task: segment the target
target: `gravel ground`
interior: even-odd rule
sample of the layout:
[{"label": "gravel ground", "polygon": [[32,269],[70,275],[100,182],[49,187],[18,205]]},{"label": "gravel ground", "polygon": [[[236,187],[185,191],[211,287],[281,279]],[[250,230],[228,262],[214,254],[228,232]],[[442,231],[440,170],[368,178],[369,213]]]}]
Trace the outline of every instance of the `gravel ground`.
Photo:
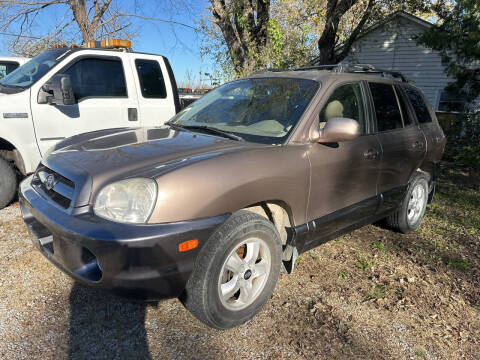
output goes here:
[{"label": "gravel ground", "polygon": [[[18,203],[0,211],[0,359],[124,358],[147,359],[451,359],[480,359],[480,198],[478,177],[473,183],[469,180],[455,192],[449,179],[444,180],[436,202],[429,207],[429,213],[420,231],[404,236],[373,225],[363,228],[302,255],[299,259],[293,276],[282,275],[272,298],[260,314],[243,326],[222,332],[207,328],[191,316],[176,299],[152,304],[134,303],[76,284],[47,261],[31,245],[29,234],[20,217]],[[452,176],[457,183],[472,175],[454,172]]]}]

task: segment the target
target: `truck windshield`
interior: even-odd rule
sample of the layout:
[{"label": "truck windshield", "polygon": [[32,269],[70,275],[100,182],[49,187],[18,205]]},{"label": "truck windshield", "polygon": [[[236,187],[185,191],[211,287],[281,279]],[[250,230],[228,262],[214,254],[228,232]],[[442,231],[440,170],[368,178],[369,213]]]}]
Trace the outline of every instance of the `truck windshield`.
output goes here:
[{"label": "truck windshield", "polygon": [[270,78],[254,78],[238,80],[224,85],[214,90],[190,105],[171,119],[169,123],[193,131],[197,128],[205,127],[212,128],[236,135],[248,141],[272,144],[283,144],[294,128],[321,84],[315,81],[306,79],[272,77]]},{"label": "truck windshield", "polygon": [[28,88],[44,75],[55,65],[59,62],[61,57],[70,49],[66,48],[62,48],[60,49],[56,49],[46,50],[12,72],[0,80],[0,84],[4,87],[9,88],[16,88],[20,90]]}]

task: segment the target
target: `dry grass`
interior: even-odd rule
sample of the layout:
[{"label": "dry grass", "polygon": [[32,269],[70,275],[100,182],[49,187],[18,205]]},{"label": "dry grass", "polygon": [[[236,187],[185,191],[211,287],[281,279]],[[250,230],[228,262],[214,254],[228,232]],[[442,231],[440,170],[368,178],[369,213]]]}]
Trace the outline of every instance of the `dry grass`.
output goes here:
[{"label": "dry grass", "polygon": [[294,276],[281,276],[274,295],[260,314],[243,326],[222,332],[209,329],[196,321],[175,299],[151,305],[128,302],[104,293],[77,285],[47,262],[29,243],[27,232],[18,214],[18,204],[0,212],[0,358],[11,359],[38,358],[72,358],[255,359],[480,359],[480,176],[461,169],[446,169],[446,176],[441,180],[435,203],[429,206],[428,213],[421,228],[410,235],[397,234],[377,226],[368,226],[302,255],[297,264]]}]

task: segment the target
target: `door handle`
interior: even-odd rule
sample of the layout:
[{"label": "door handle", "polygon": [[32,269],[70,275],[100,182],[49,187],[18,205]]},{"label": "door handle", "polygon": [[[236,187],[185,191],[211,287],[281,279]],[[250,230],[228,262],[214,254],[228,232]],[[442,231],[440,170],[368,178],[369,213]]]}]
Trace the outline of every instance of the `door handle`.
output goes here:
[{"label": "door handle", "polygon": [[128,121],[138,121],[138,115],[137,108],[128,108]]},{"label": "door handle", "polygon": [[366,151],[365,151],[363,155],[365,159],[377,159],[379,155],[379,151],[373,148]]},{"label": "door handle", "polygon": [[415,141],[412,145],[413,148],[416,149],[422,150],[424,147],[424,146],[423,142],[419,141]]}]

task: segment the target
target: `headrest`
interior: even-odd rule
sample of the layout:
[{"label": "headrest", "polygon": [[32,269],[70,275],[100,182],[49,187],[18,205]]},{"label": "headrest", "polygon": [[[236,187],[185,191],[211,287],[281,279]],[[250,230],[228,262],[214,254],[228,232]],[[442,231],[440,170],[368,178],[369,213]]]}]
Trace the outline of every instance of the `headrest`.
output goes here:
[{"label": "headrest", "polygon": [[334,100],[327,105],[325,112],[325,121],[327,121],[332,118],[337,117],[343,117],[343,115],[344,107],[340,101],[336,100]]}]

